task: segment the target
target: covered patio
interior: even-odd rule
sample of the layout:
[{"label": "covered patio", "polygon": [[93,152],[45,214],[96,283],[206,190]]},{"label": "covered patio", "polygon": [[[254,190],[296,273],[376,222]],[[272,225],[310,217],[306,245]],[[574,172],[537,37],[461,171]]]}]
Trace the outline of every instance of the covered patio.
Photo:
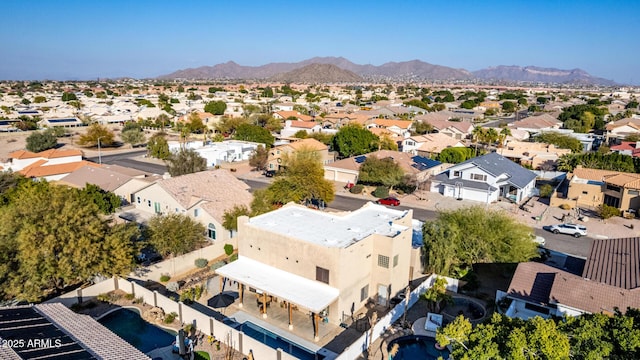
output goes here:
[{"label": "covered patio", "polygon": [[[250,313],[256,311],[266,320],[271,312],[281,318],[285,311],[289,331],[294,329],[294,325],[305,328],[312,324],[314,341],[320,341],[319,323],[324,320],[327,309],[339,297],[339,290],[328,285],[296,275],[287,272],[241,256],[239,259],[216,270],[221,277],[222,284],[222,277],[238,282],[238,307],[245,308]],[[312,316],[303,315],[306,309]],[[307,334],[299,334],[303,336]]]}]

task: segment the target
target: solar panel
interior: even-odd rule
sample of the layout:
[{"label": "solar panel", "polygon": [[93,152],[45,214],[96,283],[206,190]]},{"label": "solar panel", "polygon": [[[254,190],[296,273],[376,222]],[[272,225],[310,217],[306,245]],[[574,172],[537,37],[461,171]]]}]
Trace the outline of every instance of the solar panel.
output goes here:
[{"label": "solar panel", "polygon": [[78,121],[74,118],[69,118],[65,119],[52,119],[48,120],[48,122],[53,123],[61,123],[70,122],[74,122]]},{"label": "solar panel", "polygon": [[412,167],[413,167],[421,171],[423,171],[431,168],[440,164],[442,164],[440,162],[432,159],[421,156],[415,156],[411,158],[413,162]]},{"label": "solar panel", "polygon": [[358,156],[357,155],[354,159],[356,163],[360,164],[364,162],[366,160],[366,156],[362,155]]},{"label": "solar panel", "polygon": [[15,345],[11,347],[22,359],[43,358],[52,359],[69,359],[90,360],[96,358],[82,347],[74,340],[47,319],[41,315],[32,307],[22,307],[20,308],[12,308],[0,309],[0,338],[8,344]]}]

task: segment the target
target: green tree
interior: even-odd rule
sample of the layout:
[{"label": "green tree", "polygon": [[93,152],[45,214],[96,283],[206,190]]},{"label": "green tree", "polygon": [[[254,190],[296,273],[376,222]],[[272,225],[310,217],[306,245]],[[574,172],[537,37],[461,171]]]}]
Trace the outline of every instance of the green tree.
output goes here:
[{"label": "green tree", "polygon": [[216,130],[221,133],[227,135],[233,135],[236,131],[239,126],[243,124],[248,124],[251,122],[246,118],[235,118],[223,117],[215,126]]},{"label": "green tree", "polygon": [[70,92],[64,92],[62,96],[62,101],[72,101],[77,100],[77,98],[75,94]]},{"label": "green tree", "polygon": [[306,139],[308,136],[308,132],[305,130],[299,130],[292,136],[295,138],[302,139]]},{"label": "green tree", "polygon": [[378,149],[379,138],[368,130],[361,126],[356,124],[350,124],[340,128],[333,138],[333,148],[339,153],[341,157],[347,157],[365,154]]},{"label": "green tree", "polygon": [[312,200],[319,200],[329,203],[335,198],[335,189],[333,183],[324,178],[324,170],[319,153],[310,149],[300,148],[294,153],[283,156],[283,166],[282,175],[277,178],[266,190],[265,196],[268,204],[272,205],[278,203],[282,204],[290,202],[301,203]]},{"label": "green tree", "polygon": [[47,101],[46,97],[42,96],[37,96],[35,97],[34,98],[34,103],[43,103]]},{"label": "green tree", "polygon": [[391,138],[388,134],[383,134],[379,139],[379,148],[382,150],[387,150],[398,151],[398,143]]},{"label": "green tree", "polygon": [[160,159],[167,159],[170,155],[169,147],[167,142],[165,133],[156,133],[150,138],[147,144],[147,148],[148,150],[149,156]]},{"label": "green tree", "polygon": [[513,113],[516,109],[516,103],[515,103],[511,101],[504,101],[502,104],[502,111],[505,113]]},{"label": "green tree", "polygon": [[101,146],[107,146],[111,145],[114,141],[114,133],[106,127],[100,124],[94,123],[87,129],[86,133],[81,135],[77,143],[82,146],[97,146],[99,140]]},{"label": "green tree", "polygon": [[488,210],[483,207],[476,206],[452,211],[439,212],[437,220],[428,221],[423,225],[425,271],[446,275],[456,276],[460,269],[469,269],[473,264],[492,262],[509,263],[527,261],[537,256],[537,247],[531,240],[532,228],[517,222],[510,216],[504,212]]},{"label": "green tree", "polygon": [[203,225],[186,215],[177,213],[171,213],[166,215],[156,215],[149,221],[148,226],[149,236],[148,241],[160,255],[164,257],[169,256],[178,256],[194,250],[204,244],[204,235],[205,229]]},{"label": "green tree", "polygon": [[204,108],[205,111],[214,115],[223,115],[227,107],[226,103],[223,101],[211,101],[206,104]]},{"label": "green tree", "polygon": [[166,159],[168,171],[172,177],[203,171],[207,169],[206,159],[202,158],[194,149],[182,149],[176,153],[171,153]]},{"label": "green tree", "polygon": [[249,160],[249,165],[258,170],[262,170],[266,169],[268,158],[268,152],[263,145],[259,145],[251,156]]},{"label": "green tree", "polygon": [[238,227],[238,217],[243,216],[250,216],[250,211],[246,206],[242,205],[234,205],[232,209],[225,210],[223,217],[223,222],[222,224],[224,228],[230,231],[237,231]]},{"label": "green tree", "polygon": [[134,144],[135,145],[141,144],[145,142],[146,138],[143,131],[138,130],[134,129],[130,129],[130,130],[123,131],[121,134],[121,138],[124,143],[126,143],[130,144],[133,149]]},{"label": "green tree", "polygon": [[262,91],[261,96],[264,97],[272,98],[274,94],[273,89],[270,87],[265,87]]},{"label": "green tree", "polygon": [[638,101],[634,99],[630,101],[626,104],[625,109],[630,109],[637,110],[639,106],[640,105]]},{"label": "green tree", "polygon": [[103,190],[99,186],[92,184],[86,184],[84,188],[80,191],[82,195],[86,196],[86,200],[95,204],[103,214],[112,214],[120,207],[122,202],[120,198],[115,194],[111,192]]},{"label": "green tree", "polygon": [[275,140],[272,134],[267,130],[259,126],[244,123],[238,126],[235,133],[234,138],[238,140],[248,141],[262,143],[269,147],[273,146]]},{"label": "green tree", "polygon": [[423,135],[421,134],[431,133],[433,130],[433,126],[430,124],[426,122],[422,121],[415,121],[414,124],[414,133],[416,134]]},{"label": "green tree", "polygon": [[190,133],[195,133],[200,134],[204,131],[206,127],[199,115],[194,112],[189,115],[187,124],[186,125],[187,128]]},{"label": "green tree", "polygon": [[36,153],[50,149],[56,147],[57,143],[57,139],[53,131],[46,130],[41,132],[34,132],[26,138],[26,149],[32,152]]},{"label": "green tree", "polygon": [[429,303],[430,312],[440,313],[442,306],[452,302],[453,298],[446,291],[447,282],[446,278],[437,276],[432,286],[423,294],[423,298]]},{"label": "green tree", "polygon": [[474,153],[473,149],[462,147],[449,147],[451,148],[446,148],[441,151],[437,156],[437,160],[443,163],[456,164],[467,160],[474,157]]},{"label": "green tree", "polygon": [[[136,248],[131,241],[137,234],[137,228],[127,230],[130,237],[120,237],[123,233],[119,227],[110,227],[108,222],[102,218],[97,206],[78,190],[62,186],[55,186],[43,181],[23,183],[15,192],[10,203],[0,208],[0,222],[5,225],[0,228],[0,248],[7,251],[11,259],[4,259],[0,272],[9,270],[11,273],[0,273],[0,278],[5,280],[0,285],[0,290],[4,295],[30,301],[37,301],[50,294],[59,292],[66,287],[86,281],[96,275],[125,275],[133,269],[133,254]],[[127,258],[120,255],[124,250],[131,255]],[[105,262],[110,262],[110,266],[105,266]],[[105,243],[105,236],[109,241]]]},{"label": "green tree", "polygon": [[389,188],[397,185],[401,183],[405,175],[400,165],[391,158],[387,158],[379,159],[374,156],[368,156],[360,167],[358,177],[359,181],[366,184],[379,185],[383,185]]},{"label": "green tree", "polygon": [[574,153],[578,153],[583,150],[583,146],[581,142],[576,138],[566,135],[560,133],[552,132],[543,132],[536,136],[535,136],[534,140],[537,142],[552,144],[559,148],[570,149]]}]

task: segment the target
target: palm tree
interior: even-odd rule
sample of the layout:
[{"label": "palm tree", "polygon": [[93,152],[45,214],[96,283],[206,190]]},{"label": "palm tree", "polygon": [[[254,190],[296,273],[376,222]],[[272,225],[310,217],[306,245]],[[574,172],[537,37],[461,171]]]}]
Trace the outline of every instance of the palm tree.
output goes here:
[{"label": "palm tree", "polygon": [[475,154],[477,157],[478,149],[478,145],[477,147],[478,142],[485,138],[485,129],[479,126],[476,126],[472,131],[472,142],[476,143],[475,150]]},{"label": "palm tree", "polygon": [[506,140],[507,136],[511,136],[512,135],[510,130],[509,128],[505,126],[504,128],[503,126],[499,133],[500,142],[500,146],[503,147],[506,145]]},{"label": "palm tree", "polygon": [[499,133],[497,132],[495,128],[489,128],[486,133],[486,139],[489,145],[490,145],[498,141],[499,137]]}]

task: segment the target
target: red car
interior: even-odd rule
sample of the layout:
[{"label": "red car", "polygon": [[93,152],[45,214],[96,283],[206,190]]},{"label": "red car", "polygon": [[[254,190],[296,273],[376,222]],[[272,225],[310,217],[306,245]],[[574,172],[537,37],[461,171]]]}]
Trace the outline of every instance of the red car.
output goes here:
[{"label": "red car", "polygon": [[379,204],[395,206],[399,206],[400,205],[400,201],[396,198],[392,197],[386,197],[388,198],[380,199],[376,202]]}]

